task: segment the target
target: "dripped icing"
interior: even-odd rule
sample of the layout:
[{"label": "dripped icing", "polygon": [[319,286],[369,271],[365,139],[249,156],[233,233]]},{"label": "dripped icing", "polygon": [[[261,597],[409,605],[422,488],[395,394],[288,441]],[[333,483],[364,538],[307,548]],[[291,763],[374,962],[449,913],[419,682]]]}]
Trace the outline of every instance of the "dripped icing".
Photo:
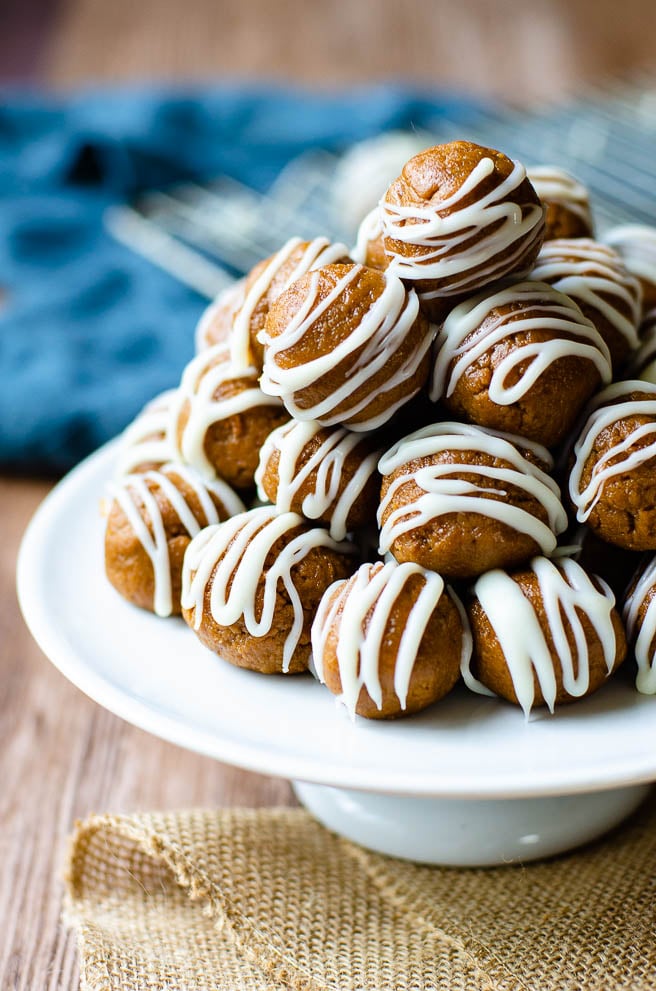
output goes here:
[{"label": "dripped icing", "polygon": [[[652,646],[656,633],[656,594],[648,600],[656,584],[656,557],[655,555],[641,573],[632,591],[626,598],[623,611],[623,617],[627,627],[627,637],[634,646],[634,652],[637,665],[636,689],[643,694],[656,694],[656,653]],[[647,601],[648,605],[638,631],[639,614]]]},{"label": "dripped icing", "polygon": [[[272,630],[276,611],[278,582],[282,583],[293,609],[294,619],[284,643],[282,671],[287,672],[301,636],[304,622],[304,609],[292,577],[292,569],[314,548],[323,547],[344,553],[353,553],[353,546],[335,542],[324,528],[309,528],[301,516],[293,512],[280,513],[273,507],[265,506],[242,513],[221,524],[207,527],[196,536],[185,552],[182,579],[182,607],[193,612],[193,624],[197,631],[201,625],[206,592],[211,581],[209,612],[217,624],[224,627],[231,626],[241,618],[252,637],[264,637]],[[286,540],[275,558],[265,569],[265,563],[278,540]],[[262,579],[264,583],[261,608],[258,616],[256,612],[257,593]],[[292,536],[290,532],[300,527],[301,531]]]},{"label": "dripped icing", "polygon": [[[614,670],[617,642],[612,620],[614,597],[608,585],[598,578],[598,588],[581,566],[571,559],[560,559],[557,566],[547,558],[537,557],[530,562],[530,569],[537,577],[541,599],[554,649],[554,657],[536,610],[517,582],[507,573],[499,569],[488,572],[477,579],[473,591],[490,623],[504,655],[518,702],[528,717],[535,699],[534,672],[546,706],[553,712],[557,694],[556,663],[561,667],[563,688],[569,696],[577,698],[586,694],[590,684],[590,658],[588,641],[581,616],[589,621],[601,645],[608,675]],[[469,671],[468,685],[476,692],[478,684]],[[573,653],[567,638],[568,629],[574,638],[575,648]]]},{"label": "dripped icing", "polygon": [[[595,398],[593,407],[574,447],[575,462],[569,478],[569,495],[577,511],[578,522],[585,522],[601,497],[605,483],[611,478],[629,471],[656,457],[656,385],[638,380],[629,380],[615,383],[598,394]],[[636,426],[626,438],[608,448],[593,466],[591,476],[585,488],[581,488],[583,474],[586,463],[591,456],[597,440],[602,431],[621,419],[635,416],[650,417],[653,422]],[[651,395],[653,399],[631,399],[630,394],[635,392]],[[654,438],[651,442],[631,452],[631,447],[649,437]]]},{"label": "dripped icing", "polygon": [[[244,511],[244,505],[234,491],[222,480],[207,481],[200,478],[191,467],[170,463],[164,465],[157,471],[153,470],[138,474],[131,474],[111,486],[110,494],[121,509],[151,562],[154,576],[154,593],[153,610],[160,617],[170,616],[173,608],[168,537],[160,505],[151,487],[158,489],[172,508],[190,537],[194,537],[206,525],[219,523],[220,515],[211,493],[230,515]],[[180,486],[180,481],[194,495],[200,504],[204,518],[199,520]],[[144,510],[151,527],[144,518]]]},{"label": "dripped icing", "polygon": [[[246,279],[242,278],[219,293],[215,299],[205,310],[201,316],[195,332],[195,347],[196,353],[214,344],[209,335],[217,313],[224,309],[232,308],[233,318],[243,294]],[[230,346],[228,340],[221,343],[226,347]]]},{"label": "dripped icing", "polygon": [[656,284],[656,228],[647,225],[629,224],[615,227],[605,233],[602,240],[620,255],[627,269],[634,275],[650,283]]},{"label": "dripped icing", "polygon": [[592,218],[590,208],[588,191],[584,185],[567,172],[555,166],[546,165],[528,168],[526,174],[542,203],[562,206],[585,222],[587,228],[592,229]]},{"label": "dripped icing", "polygon": [[352,249],[350,254],[354,261],[362,264],[366,263],[368,252],[368,247],[370,243],[378,239],[383,233],[382,219],[379,204],[367,214],[367,215],[362,221],[358,229],[356,244]]},{"label": "dripped icing", "polygon": [[[348,517],[370,478],[376,471],[380,451],[364,451],[357,468],[340,494],[347,458],[363,440],[362,435],[353,433],[343,428],[324,428],[315,421],[291,421],[271,432],[260,451],[260,461],[255,477],[259,498],[264,502],[269,498],[263,487],[263,479],[272,456],[278,452],[276,505],[279,511],[289,511],[302,488],[314,474],[311,491],[302,500],[302,514],[309,519],[319,519],[330,513],[330,535],[337,540],[343,540],[347,531]],[[298,466],[306,447],[321,430],[326,434],[316,450],[304,465]]]},{"label": "dripped icing", "polygon": [[[402,634],[395,663],[393,687],[401,708],[405,710],[414,666],[426,628],[445,590],[444,580],[437,574],[412,563],[388,562],[362,565],[351,579],[335,582],[324,594],[312,625],[312,648],[315,671],[319,680],[325,683],[324,660],[327,641],[332,628],[337,630],[337,658],[342,691],[340,700],[353,715],[363,687],[379,710],[384,706],[379,665],[386,634],[389,629],[395,605],[410,580],[417,575],[423,577],[423,586],[415,597]],[[461,648],[461,660],[464,665],[471,645],[467,623],[465,619]],[[446,592],[456,602],[456,597],[450,589]]]},{"label": "dripped icing", "polygon": [[[257,383],[257,370],[253,367],[237,369],[231,360],[225,344],[219,344],[201,351],[185,368],[180,385],[171,407],[168,431],[177,456],[209,478],[216,477],[216,471],[205,453],[204,446],[207,430],[216,422],[261,406],[280,406],[279,400],[262,392]],[[246,380],[233,395],[216,399],[215,395],[224,384]],[[188,416],[180,436],[178,429],[181,415],[188,403]]]},{"label": "dripped icing", "polygon": [[[492,373],[488,388],[489,400],[499,405],[509,405],[523,399],[550,365],[562,358],[585,358],[595,366],[603,382],[610,382],[612,375],[609,350],[599,333],[574,302],[550,286],[533,280],[500,289],[491,294],[481,294],[458,305],[450,312],[438,334],[436,345],[437,351],[430,393],[432,401],[451,396],[464,372],[499,342],[530,331],[548,330],[555,335],[551,340],[518,345],[498,363]],[[490,318],[494,309],[521,303],[522,315],[516,310]],[[531,359],[513,386],[506,386],[506,379]]]},{"label": "dripped icing", "polygon": [[646,312],[640,327],[640,346],[631,354],[625,374],[627,378],[637,378],[656,384],[656,307]]},{"label": "dripped icing", "polygon": [[121,434],[114,475],[117,479],[132,473],[139,465],[162,465],[174,459],[174,448],[168,433],[170,409],[176,390],[169,390],[156,397],[146,405],[131,424]]},{"label": "dripped icing", "polygon": [[538,256],[531,278],[551,285],[571,298],[580,306],[588,306],[603,316],[618,334],[622,336],[631,350],[639,345],[638,328],[640,319],[642,291],[639,282],[625,269],[616,253],[606,246],[588,238],[553,239],[545,242]]},{"label": "dripped icing", "polygon": [[[390,372],[385,382],[357,400],[356,394],[376,377],[405,343],[419,315],[419,303],[414,291],[407,292],[399,278],[388,273],[378,273],[384,281],[384,291],[373,301],[357,326],[329,352],[289,368],[280,367],[278,356],[297,345],[310,333],[315,322],[334,305],[340,306],[339,299],[364,271],[363,265],[352,265],[324,298],[320,298],[320,272],[312,273],[303,303],[279,336],[273,337],[264,330],[257,337],[266,347],[263,373],[259,383],[267,395],[281,397],[292,416],[298,420],[316,420],[325,426],[340,424],[358,432],[374,429],[387,422],[395,412],[419,391],[420,385],[409,386],[432,344],[434,329],[430,324],[401,366]],[[345,361],[350,363],[348,375],[329,395],[306,408],[299,405],[297,395],[307,396],[307,391]],[[377,415],[361,421],[357,420],[375,400],[405,384],[408,391]]]},{"label": "dripped icing", "polygon": [[[561,502],[558,486],[544,471],[529,462],[508,439],[485,429],[453,422],[445,422],[427,426],[400,440],[379,461],[379,471],[386,477],[399,470],[399,476],[391,481],[379,506],[380,554],[387,553],[400,536],[448,514],[476,513],[498,521],[531,538],[546,555],[556,548],[556,536],[567,528],[567,517]],[[507,467],[480,466],[465,462],[435,463],[416,469],[410,469],[410,463],[416,459],[435,457],[446,451],[479,452],[507,463]],[[543,507],[549,523],[544,523],[528,511],[509,502],[505,489],[507,485],[518,487]],[[409,504],[392,510],[392,502],[398,490],[410,481],[414,482],[424,493]],[[472,481],[450,477],[457,473],[472,476]],[[490,488],[479,483],[482,479],[490,479]],[[493,483],[501,483],[502,489],[492,487]]]},{"label": "dripped icing", "polygon": [[[231,358],[236,368],[247,368],[253,363],[250,342],[250,325],[254,312],[262,298],[267,295],[277,274],[303,242],[300,237],[292,237],[286,243],[269,261],[247,291],[242,304],[235,316],[231,344]],[[326,237],[318,237],[307,244],[299,261],[281,286],[278,295],[290,287],[292,283],[307,273],[348,257],[348,248],[342,243],[331,243]]]},{"label": "dripped icing", "polygon": [[[496,171],[492,158],[486,157],[479,161],[459,188],[450,196],[438,203],[399,205],[380,200],[381,221],[386,241],[386,253],[391,256],[390,271],[404,280],[450,280],[447,287],[421,290],[420,297],[426,300],[457,294],[495,280],[514,270],[532,244],[539,241],[543,233],[544,207],[540,204],[518,204],[511,199],[526,178],[525,167],[515,160],[509,175],[500,181],[496,187],[465,206],[462,202]],[[393,246],[388,239],[422,250],[413,256],[407,256]],[[469,243],[474,238],[479,238],[473,245]]]}]

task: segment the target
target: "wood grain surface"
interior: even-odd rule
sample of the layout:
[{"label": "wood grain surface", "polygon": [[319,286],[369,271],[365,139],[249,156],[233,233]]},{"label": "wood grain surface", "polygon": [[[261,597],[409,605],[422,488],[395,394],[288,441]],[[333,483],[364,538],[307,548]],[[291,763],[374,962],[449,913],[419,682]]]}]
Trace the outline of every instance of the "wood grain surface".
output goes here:
[{"label": "wood grain surface", "polygon": [[[39,77],[60,88],[133,79],[265,78],[330,86],[397,78],[510,97],[520,102],[557,98],[608,73],[655,67],[656,4],[650,0],[535,0],[529,4],[497,0],[333,0],[329,3],[294,0],[131,0],[29,0],[39,19],[31,33],[23,2],[18,0],[22,50],[39,54]],[[38,650],[21,620],[14,591],[15,559],[22,531],[50,485],[41,481],[0,479],[2,518],[0,553],[0,985],[1,991],[72,991],[79,986],[73,940],[59,922],[61,895],[60,869],[66,840],[75,818],[95,812],[177,807],[291,803],[293,799],[288,783],[241,772],[158,741],[107,713],[66,682]],[[3,51],[16,53],[16,41],[6,34]]]}]

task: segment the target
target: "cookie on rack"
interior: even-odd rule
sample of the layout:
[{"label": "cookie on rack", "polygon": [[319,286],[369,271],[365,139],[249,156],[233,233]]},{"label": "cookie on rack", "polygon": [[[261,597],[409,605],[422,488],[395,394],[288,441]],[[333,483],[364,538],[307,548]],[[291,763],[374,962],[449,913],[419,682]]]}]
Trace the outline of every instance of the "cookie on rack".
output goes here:
[{"label": "cookie on rack", "polygon": [[240,491],[252,490],[261,447],[271,431],[288,420],[289,416],[278,399],[263,393],[258,384],[258,375],[254,367],[244,369],[235,367],[224,345],[220,344],[203,350],[186,366],[171,409],[170,434],[177,458],[194,467],[207,478],[221,477]]},{"label": "cookie on rack", "polygon": [[340,425],[359,432],[378,428],[423,388],[428,376],[434,329],[420,312],[415,291],[407,291],[398,277],[356,264],[333,264],[311,272],[296,281],[271,304],[260,339],[264,346],[264,365],[260,385],[267,395],[280,398],[296,420],[316,420],[324,426]]},{"label": "cookie on rack", "polygon": [[398,442],[381,459],[378,466],[383,478],[379,515],[381,554],[390,552],[398,562],[413,562],[449,578],[470,579],[492,568],[517,566],[536,554],[554,552],[557,535],[567,528],[567,518],[556,482],[539,466],[553,464],[547,450],[516,437],[504,436],[473,426],[449,421],[426,426]]},{"label": "cookie on rack", "polygon": [[182,582],[183,617],[205,646],[234,665],[267,674],[281,673],[292,674],[307,671],[310,657],[310,626],[323,593],[334,581],[348,577],[357,565],[353,545],[334,541],[325,528],[312,527],[297,513],[278,513],[275,507],[265,506],[236,515],[226,522],[205,528],[190,544],[185,555]]},{"label": "cookie on rack", "polygon": [[638,380],[628,380],[612,384],[595,397],[584,425],[574,447],[574,461],[569,480],[569,492],[579,523],[585,523],[599,536],[607,542],[632,551],[656,550],[656,385]]},{"label": "cookie on rack", "polygon": [[536,281],[550,284],[574,300],[584,314],[594,325],[609,348],[613,369],[621,368],[628,356],[639,344],[638,328],[641,320],[642,290],[639,281],[629,273],[619,256],[613,249],[588,237],[552,239],[543,245],[531,275]]},{"label": "cookie on rack", "polygon": [[439,575],[415,564],[364,563],[350,579],[336,582],[325,592],[312,626],[313,661],[317,677],[354,714],[376,719],[389,719],[413,714],[436,702],[449,693],[459,679],[461,666],[469,659],[470,636],[464,610],[452,590],[448,589]]},{"label": "cookie on rack", "polygon": [[307,519],[327,524],[332,537],[341,541],[347,533],[367,525],[375,520],[380,484],[377,465],[381,452],[376,445],[376,439],[351,432],[342,427],[323,427],[315,421],[300,421],[292,420],[270,433],[260,452],[260,462],[255,476],[259,499],[274,503],[279,511],[295,511]]},{"label": "cookie on rack", "polygon": [[465,682],[472,690],[497,695],[521,706],[527,717],[533,706],[546,705],[552,713],[555,706],[587,696],[600,688],[626,657],[626,638],[611,589],[600,579],[587,574],[581,566],[571,559],[552,560],[536,556],[525,569],[515,571],[493,570],[479,577],[474,586],[468,610],[473,639],[471,666],[463,670]]},{"label": "cookie on rack", "polygon": [[204,479],[191,467],[170,462],[158,468],[127,475],[112,485],[105,537],[105,570],[110,583],[127,600],[160,616],[179,615],[182,565],[185,549],[202,528],[244,511],[243,503],[227,483],[217,479],[210,481]]},{"label": "cookie on rack", "polygon": [[558,167],[550,165],[540,165],[527,168],[527,176],[545,208],[545,241],[561,238],[593,238],[593,224],[588,191],[585,186],[569,173]]},{"label": "cookie on rack", "polygon": [[610,382],[612,373],[609,350],[598,331],[569,297],[548,285],[534,281],[525,281],[481,293],[456,306],[448,315],[437,336],[435,361],[430,393],[434,402],[439,400],[454,414],[479,425],[520,435],[551,448],[557,445],[568,435],[585,403],[601,384]]},{"label": "cookie on rack", "polygon": [[524,166],[498,151],[466,141],[456,141],[426,149],[409,160],[379,204],[385,251],[389,257],[391,270],[417,289],[425,312],[434,319],[442,315],[445,301],[475,292],[500,279],[525,274],[532,267],[544,238],[544,209],[526,174]]}]

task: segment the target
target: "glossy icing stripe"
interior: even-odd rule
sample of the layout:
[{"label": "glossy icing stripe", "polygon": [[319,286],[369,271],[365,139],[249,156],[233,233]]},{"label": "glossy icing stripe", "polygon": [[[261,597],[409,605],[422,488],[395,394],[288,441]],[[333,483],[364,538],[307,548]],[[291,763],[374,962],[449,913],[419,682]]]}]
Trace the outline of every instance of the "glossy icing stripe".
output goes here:
[{"label": "glossy icing stripe", "polygon": [[[576,509],[578,522],[585,522],[601,497],[605,483],[610,479],[633,469],[656,457],[656,385],[640,380],[629,380],[615,383],[597,395],[593,407],[574,447],[575,460],[569,478],[569,495]],[[610,447],[595,463],[588,483],[582,489],[582,478],[586,463],[592,455],[598,436],[608,427],[619,420],[634,416],[644,416],[650,418],[652,422],[638,426],[624,439]],[[632,400],[629,395],[636,392],[651,395],[651,399]],[[631,447],[651,437],[650,442],[630,453]]]},{"label": "glossy icing stripe", "polygon": [[606,246],[587,238],[555,239],[544,243],[530,277],[539,282],[545,282],[572,298],[579,306],[586,305],[601,314],[619,335],[624,337],[630,350],[639,345],[638,326],[640,320],[642,291],[639,283],[623,266],[618,255]]},{"label": "glossy icing stripe", "polygon": [[[365,453],[352,477],[338,497],[347,458],[362,441],[362,436],[341,428],[325,428],[315,421],[292,421],[272,431],[263,445],[255,477],[259,498],[266,502],[268,497],[263,487],[263,481],[267,466],[277,451],[278,457],[278,481],[276,505],[280,511],[289,511],[295,499],[312,474],[316,473],[312,491],[303,497],[302,514],[309,519],[318,519],[331,512],[329,532],[334,539],[341,540],[346,536],[348,517],[370,478],[376,471],[380,451]],[[299,467],[299,462],[305,449],[321,430],[327,434],[304,466]]]},{"label": "glossy icing stripe", "polygon": [[[293,609],[293,624],[284,642],[282,671],[287,672],[301,636],[304,620],[303,605],[293,580],[292,570],[313,548],[322,547],[351,554],[353,546],[335,542],[324,528],[309,529],[300,515],[293,513],[278,513],[275,508],[267,506],[245,512],[219,525],[207,527],[191,542],[185,554],[182,581],[182,604],[185,609],[194,611],[194,627],[197,631],[201,625],[206,591],[211,582],[209,609],[213,620],[222,627],[230,626],[242,618],[249,633],[255,637],[265,636],[272,630],[275,616],[278,582],[282,583]],[[284,546],[265,570],[265,563],[278,540],[286,540]],[[258,616],[257,592],[263,578],[263,598]],[[301,526],[301,532],[290,538],[290,532]]]},{"label": "glossy icing stripe", "polygon": [[545,203],[563,206],[569,211],[577,215],[591,230],[592,226],[592,218],[589,201],[589,195],[586,187],[567,172],[555,166],[547,165],[531,167],[527,169],[527,176],[540,199]]},{"label": "glossy icing stripe", "polygon": [[[331,351],[289,368],[281,366],[277,359],[284,352],[299,344],[311,332],[316,321],[334,305],[363,271],[363,265],[353,265],[322,300],[319,295],[320,275],[315,272],[310,280],[307,294],[300,308],[279,336],[272,337],[264,331],[259,338],[266,348],[263,374],[260,380],[263,391],[271,396],[282,397],[289,412],[298,420],[318,420],[324,425],[341,424],[359,432],[372,429],[385,423],[397,409],[418,392],[419,387],[408,389],[401,398],[378,415],[363,422],[352,423],[352,418],[363,413],[375,397],[390,392],[412,380],[432,344],[434,329],[427,324],[425,333],[401,366],[389,374],[384,386],[378,386],[375,395],[369,390],[358,401],[352,397],[380,372],[400,349],[410,334],[419,314],[419,304],[415,292],[407,292],[399,278],[381,272],[385,282],[384,290],[364,314],[360,322],[345,339],[338,343]],[[309,390],[344,361],[352,361],[348,377],[325,398],[308,408],[299,407],[296,396]],[[348,407],[336,414],[336,409],[345,403]]]},{"label": "glossy icing stripe", "polygon": [[[169,616],[173,609],[168,538],[160,505],[151,487],[159,491],[174,511],[189,536],[193,538],[205,525],[219,523],[219,514],[210,492],[218,499],[228,513],[243,512],[243,504],[234,491],[223,481],[205,482],[189,467],[171,463],[162,466],[160,470],[127,476],[111,486],[110,493],[122,510],[134,532],[151,561],[154,579],[154,612],[160,616]],[[188,497],[180,490],[180,481],[194,494],[200,504],[204,518],[199,520],[188,502]],[[152,532],[143,516],[141,505],[149,521]]]},{"label": "glossy icing stripe", "polygon": [[[185,368],[179,388],[171,405],[168,431],[177,456],[209,478],[215,477],[216,473],[205,452],[204,446],[207,430],[214,424],[226,418],[262,406],[280,406],[280,400],[262,393],[257,383],[257,370],[253,367],[245,369],[234,367],[224,343],[206,349],[196,356]],[[247,384],[233,395],[225,398],[215,399],[215,393],[224,386],[239,380],[247,380]],[[188,417],[180,437],[178,430],[179,419],[188,403]]]},{"label": "glossy icing stripe", "polygon": [[133,472],[135,468],[142,464],[164,464],[174,459],[174,448],[167,433],[170,415],[170,407],[175,397],[175,390],[168,390],[155,398],[145,406],[135,419],[121,434],[115,469],[115,477],[120,478]]},{"label": "glossy icing stripe", "polygon": [[[612,672],[616,653],[616,638],[612,620],[614,597],[608,586],[598,578],[601,588],[597,588],[585,571],[575,561],[565,558],[559,560],[558,565],[543,557],[535,557],[530,564],[530,569],[537,578],[543,607],[556,658],[562,673],[563,688],[569,696],[577,698],[587,694],[590,682],[590,659],[588,641],[581,616],[586,616],[601,644],[608,675]],[[498,569],[482,575],[476,582],[473,591],[490,623],[504,655],[519,704],[528,716],[535,700],[534,673],[547,707],[553,712],[556,700],[557,686],[555,661],[540,620],[532,604],[509,574]],[[575,652],[571,649],[567,635],[569,629],[575,641]]]},{"label": "glossy icing stripe", "polygon": [[[398,442],[380,459],[379,470],[383,476],[400,473],[387,489],[378,509],[378,519],[380,527],[380,554],[387,553],[400,536],[451,513],[476,513],[498,521],[532,538],[544,553],[550,553],[556,548],[556,535],[567,528],[567,517],[561,502],[557,484],[543,471],[526,460],[518,449],[505,438],[473,426],[451,422],[428,425]],[[479,452],[507,463],[508,467],[487,467],[463,462],[432,464],[412,470],[409,465],[417,459],[431,458],[446,452]],[[507,501],[505,485],[512,485],[519,488],[543,507],[548,522],[544,523],[531,513]],[[424,493],[410,503],[393,510],[392,505],[396,492],[411,480]],[[456,473],[473,476],[471,482],[450,477]],[[476,480],[487,479],[500,485],[483,486]]]},{"label": "glossy icing stripe", "polygon": [[638,632],[639,615],[656,584],[656,557],[655,555],[644,569],[630,595],[626,598],[623,615],[627,628],[627,637],[634,647],[634,652],[637,665],[636,689],[643,694],[656,694],[656,652],[652,646],[656,635],[656,594],[650,598]]},{"label": "glossy icing stripe", "polygon": [[[400,641],[394,669],[394,691],[401,707],[405,710],[413,671],[420,645],[428,624],[445,590],[443,579],[438,574],[426,570],[415,564],[390,562],[362,565],[351,579],[334,583],[324,594],[312,627],[312,647],[315,670],[320,681],[326,682],[323,662],[328,638],[333,628],[338,636],[336,651],[342,691],[340,699],[353,716],[363,687],[379,710],[383,705],[382,685],[380,678],[380,658],[395,606],[410,580],[417,575],[422,576],[423,584],[412,605]],[[464,631],[461,651],[466,652]],[[448,589],[449,596],[455,600],[453,593]]]},{"label": "glossy icing stripe", "polygon": [[[547,329],[557,335],[551,341],[516,346],[493,370],[488,390],[490,400],[499,405],[509,405],[523,399],[543,373],[558,359],[577,357],[589,360],[596,368],[603,382],[610,382],[612,375],[609,350],[599,333],[574,302],[550,286],[537,282],[526,281],[498,290],[492,294],[479,295],[457,306],[449,314],[437,336],[435,364],[430,392],[432,401],[452,395],[465,371],[494,346],[517,334]],[[490,319],[495,309],[521,303],[523,308],[521,317],[517,317],[516,311]],[[521,373],[514,386],[506,386],[506,379],[529,359],[530,363]]]},{"label": "glossy icing stripe", "polygon": [[[253,363],[250,344],[250,327],[254,311],[263,297],[267,295],[277,274],[303,242],[300,237],[291,237],[270,260],[258,278],[254,280],[246,294],[243,302],[235,317],[231,347],[231,359],[236,368],[247,368]],[[333,244],[325,237],[318,237],[307,244],[300,259],[280,289],[280,293],[286,290],[291,284],[309,271],[334,263],[348,256],[348,248],[340,242]]]},{"label": "glossy icing stripe", "polygon": [[648,225],[631,224],[617,226],[606,232],[602,238],[603,242],[613,248],[621,257],[629,272],[648,282],[656,284],[656,228]]},{"label": "glossy icing stripe", "polygon": [[[438,204],[413,204],[405,206],[390,203],[383,199],[380,203],[381,221],[385,237],[409,246],[422,249],[413,256],[407,256],[387,242],[385,251],[391,256],[390,271],[405,280],[440,280],[456,278],[446,290],[421,292],[422,298],[431,299],[442,294],[453,295],[488,282],[513,268],[514,262],[542,235],[544,210],[539,204],[525,205],[526,216],[522,216],[522,208],[511,199],[526,177],[525,168],[518,162],[514,162],[510,174],[493,189],[465,207],[461,203],[495,172],[494,161],[484,157],[474,168],[457,191]],[[476,236],[480,239],[474,244],[468,243]]]}]

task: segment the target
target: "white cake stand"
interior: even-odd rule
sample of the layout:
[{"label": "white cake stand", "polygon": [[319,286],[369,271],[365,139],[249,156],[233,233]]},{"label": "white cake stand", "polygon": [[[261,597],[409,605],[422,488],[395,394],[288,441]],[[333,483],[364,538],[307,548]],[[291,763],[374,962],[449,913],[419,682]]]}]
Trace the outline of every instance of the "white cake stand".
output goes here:
[{"label": "white cake stand", "polygon": [[98,509],[113,468],[114,448],[111,444],[85,461],[55,488],[39,509],[24,536],[18,564],[18,594],[25,619],[39,645],[63,674],[95,701],[133,724],[174,743],[248,769],[292,779],[299,800],[327,827],[369,848],[416,861],[465,866],[528,860],[561,852],[603,834],[638,807],[656,776],[656,698],[638,695],[629,682],[617,677],[589,700],[558,710],[555,716],[537,713],[527,722],[518,708],[461,690],[421,715],[389,724],[350,719],[326,690],[309,676],[267,677],[236,669],[205,649],[180,619],[162,620],[129,605],[108,585],[103,572],[103,524]]}]

